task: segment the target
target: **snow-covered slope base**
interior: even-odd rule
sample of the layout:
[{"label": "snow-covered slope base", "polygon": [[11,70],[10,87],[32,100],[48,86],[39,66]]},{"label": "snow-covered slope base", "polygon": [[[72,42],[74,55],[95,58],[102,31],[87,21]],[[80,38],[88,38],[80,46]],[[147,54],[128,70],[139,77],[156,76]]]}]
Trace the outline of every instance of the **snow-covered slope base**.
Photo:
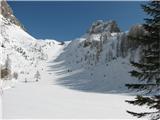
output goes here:
[{"label": "snow-covered slope base", "polygon": [[[101,34],[97,34],[89,35],[89,39],[88,41],[88,36],[84,38],[81,38],[71,42],[68,46],[64,48],[64,52],[58,56],[56,60],[54,62],[57,64],[53,64],[50,68],[50,72],[55,72],[57,77],[60,77],[57,81],[58,84],[63,85],[69,88],[88,92],[111,93],[125,93],[129,92],[127,88],[126,89],[125,84],[137,81],[134,78],[130,76],[129,71],[131,71],[133,68],[130,63],[130,60],[138,58],[139,55],[138,48],[133,51],[129,49],[125,49],[125,53],[121,48],[123,44],[125,46],[125,44],[126,43],[122,44],[124,39],[120,38],[125,34],[123,33],[109,33],[108,31],[107,35],[108,34],[107,39],[102,40],[100,39]],[[85,45],[88,44],[87,46]]]},{"label": "snow-covered slope base", "polygon": [[[129,61],[132,55],[121,52],[116,52],[119,48],[119,37],[122,33],[112,33],[108,39],[110,41],[100,41],[101,34],[95,33],[87,37],[63,44],[53,40],[37,40],[28,34],[21,28],[11,23],[5,18],[0,15],[1,25],[0,23],[1,31],[0,38],[1,42],[0,51],[2,51],[0,63],[4,68],[7,60],[11,71],[11,77],[1,80],[2,114],[4,118],[70,118],[107,118],[128,119],[133,117],[126,113],[126,110],[142,110],[142,108],[137,108],[125,103],[125,99],[132,99],[128,92],[124,85],[134,79],[128,75],[128,72],[131,68]],[[12,76],[15,71],[18,75],[17,79]],[[100,42],[104,42],[103,46],[101,46]],[[37,72],[40,74],[37,80]],[[121,93],[128,93],[128,94],[119,94]],[[102,51],[98,48],[102,48]],[[71,88],[73,89],[68,89],[67,87]],[[117,94],[110,94],[115,93]]]},{"label": "snow-covered slope base", "polygon": [[[18,75],[18,79],[22,81],[32,79],[33,81],[35,73],[38,71],[38,65],[40,61],[46,61],[44,60],[48,59],[47,50],[54,46],[54,41],[46,42],[42,41],[38,41],[34,38],[28,34],[23,30],[19,27],[11,23],[6,19],[4,17],[0,16],[1,22],[1,32],[0,36],[1,40],[1,45],[0,49],[1,53],[1,58],[0,65],[1,63],[3,69],[3,66],[4,68],[7,61],[9,65],[8,66],[11,71],[11,75],[16,72]],[[10,78],[5,80],[5,84],[4,86],[2,82],[2,87],[8,88],[7,87],[7,85],[11,87],[12,86],[11,84],[17,81],[11,76]]]}]

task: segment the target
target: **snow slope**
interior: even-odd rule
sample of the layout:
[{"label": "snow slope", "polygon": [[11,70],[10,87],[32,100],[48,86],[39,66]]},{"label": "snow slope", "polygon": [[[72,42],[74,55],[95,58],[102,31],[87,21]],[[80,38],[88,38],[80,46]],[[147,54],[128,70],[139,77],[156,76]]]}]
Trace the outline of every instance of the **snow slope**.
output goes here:
[{"label": "snow slope", "polygon": [[[58,64],[50,66],[50,71],[54,71],[59,78],[57,81],[58,84],[65,86],[69,88],[83,91],[87,92],[110,93],[125,93],[129,92],[127,88],[126,89],[125,84],[132,82],[136,82],[136,79],[130,76],[129,71],[133,69],[133,68],[130,63],[130,60],[137,60],[139,57],[139,49],[137,48],[133,50],[128,48],[127,44],[125,37],[126,37],[125,33],[121,32],[117,33],[113,33],[107,32],[105,30],[105,32],[93,34],[85,35],[85,37],[81,38],[79,38],[71,42],[68,46],[64,48],[64,52],[57,57],[55,61]],[[54,70],[51,69],[53,68]]]},{"label": "snow slope", "polygon": [[[44,118],[104,118],[129,119],[134,117],[126,113],[126,110],[140,111],[142,108],[133,107],[125,102],[125,100],[134,98],[124,85],[134,79],[129,76],[128,72],[131,68],[129,61],[132,57],[130,56],[138,56],[137,52],[138,48],[133,55],[129,49],[122,50],[121,42],[121,38],[125,33],[117,32],[110,33],[110,29],[112,31],[110,26],[105,27],[108,29],[103,28],[103,25],[109,25],[108,23],[102,24],[99,26],[94,26],[95,29],[93,34],[88,34],[83,37],[73,41],[68,41],[63,44],[54,40],[37,40],[26,32],[20,27],[12,23],[1,15],[0,16],[0,26],[1,30],[0,39],[0,52],[2,50],[0,62],[3,68],[8,57],[10,61],[10,68],[13,75],[14,72],[18,73],[18,79],[11,78],[1,82],[0,86],[3,90],[3,94],[1,94],[2,100],[2,115],[0,114],[3,118]],[[40,73],[40,78],[37,83],[36,81],[35,75],[37,71]],[[100,33],[96,31],[103,30],[106,31]],[[114,28],[119,31],[115,25]]]},{"label": "snow slope", "polygon": [[[100,118],[129,119],[133,117],[126,113],[126,109],[133,109],[132,106],[124,102],[124,100],[134,98],[128,95],[118,94],[105,94],[89,93],[71,90],[67,89],[56,84],[56,82],[59,78],[54,71],[54,67],[52,72],[49,71],[49,66],[58,64],[52,61],[56,59],[59,55],[59,54],[63,53],[63,46],[56,45],[55,49],[53,49],[49,52],[51,57],[46,62],[42,61],[39,65],[39,71],[41,67],[44,70],[40,71],[41,75],[41,80],[38,82],[31,82],[27,83],[19,82],[16,84],[15,88],[7,90],[5,92],[3,95],[3,117],[6,118],[15,118],[15,119],[19,118],[23,119],[24,118],[40,119],[53,118]],[[138,108],[134,108],[135,110],[139,110]],[[64,70],[61,67],[60,70]]]},{"label": "snow slope", "polygon": [[[1,16],[0,17],[1,21],[2,19],[1,26],[1,31],[0,38],[2,38],[1,41],[1,46],[4,46],[0,48],[2,52],[1,55],[2,56],[1,59],[0,63],[2,66],[3,67],[7,59],[7,57],[10,61],[10,68],[13,74],[13,72],[19,73],[18,74],[19,79],[23,78],[28,79],[34,79],[34,75],[38,69],[36,68],[38,67],[37,64],[41,61],[48,59],[48,57],[46,53],[48,51],[45,51],[55,44],[54,41],[46,42],[42,41],[38,41],[23,30],[20,27],[10,23],[8,20]],[[8,81],[9,86],[11,86],[10,83],[14,83],[9,80]],[[33,70],[34,70],[32,73],[30,72]],[[6,88],[7,88],[6,84],[5,87]],[[14,82],[16,82],[15,79]]]},{"label": "snow slope", "polygon": [[2,119],[2,97],[0,95],[0,119]]}]

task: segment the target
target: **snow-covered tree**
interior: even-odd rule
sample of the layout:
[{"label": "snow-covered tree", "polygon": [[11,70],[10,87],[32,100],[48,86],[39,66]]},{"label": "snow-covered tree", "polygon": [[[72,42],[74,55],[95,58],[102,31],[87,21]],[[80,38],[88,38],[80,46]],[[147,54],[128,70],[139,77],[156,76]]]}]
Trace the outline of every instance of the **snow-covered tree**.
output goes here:
[{"label": "snow-covered tree", "polygon": [[9,55],[7,55],[7,58],[5,62],[5,68],[7,69],[11,69],[11,61],[9,57]]},{"label": "snow-covered tree", "polygon": [[27,83],[27,79],[26,77],[24,82]]},{"label": "snow-covered tree", "polygon": [[143,112],[139,113],[130,111],[126,111],[129,113],[133,115],[134,116],[140,117],[147,116],[147,115],[151,117],[152,120],[156,120],[160,119],[160,93],[159,95],[160,89],[160,1],[151,1],[146,5],[142,5],[142,7],[147,14],[151,16],[150,18],[145,19],[145,24],[143,24],[144,30],[145,28],[146,34],[144,35],[142,35],[134,39],[140,42],[143,50],[142,52],[143,54],[141,60],[138,62],[131,62],[132,64],[136,69],[131,71],[131,75],[137,78],[138,78],[141,83],[135,84],[127,84],[127,87],[130,89],[135,89],[139,91],[145,91],[148,93],[153,92],[159,94],[151,94],[153,95],[148,97],[141,95],[142,96],[137,96],[135,100],[131,101],[126,101],[129,103],[135,105],[141,106],[145,105],[149,107],[149,109],[154,109],[154,111],[152,112]]},{"label": "snow-covered tree", "polygon": [[37,82],[38,82],[40,78],[40,74],[39,71],[37,71],[34,77],[35,77],[36,81]]},{"label": "snow-covered tree", "polygon": [[3,80],[6,79],[4,80],[9,79],[10,79],[11,75],[11,61],[8,55],[7,54],[7,59],[5,61],[4,67],[1,66],[1,76],[0,76]]},{"label": "snow-covered tree", "polygon": [[18,73],[14,72],[13,74],[13,78],[16,79],[18,78]]}]

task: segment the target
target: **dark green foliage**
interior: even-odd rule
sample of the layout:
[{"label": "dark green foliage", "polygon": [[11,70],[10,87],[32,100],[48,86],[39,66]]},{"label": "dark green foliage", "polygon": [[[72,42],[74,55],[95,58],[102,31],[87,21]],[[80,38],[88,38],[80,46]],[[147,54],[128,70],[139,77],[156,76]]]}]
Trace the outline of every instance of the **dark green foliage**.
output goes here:
[{"label": "dark green foliage", "polygon": [[136,89],[138,91],[144,91],[144,89],[146,93],[150,93],[154,91],[156,91],[160,89],[159,85],[160,87],[160,85],[155,83],[156,84],[127,84],[125,85],[129,88],[127,89]]},{"label": "dark green foliage", "polygon": [[150,109],[157,109],[157,111],[151,112],[147,112],[139,113],[128,111],[126,111],[134,116],[137,116],[138,118],[149,115],[152,115],[153,119],[152,117],[152,120],[156,120],[160,119],[160,95],[156,95],[152,97],[137,96],[135,100],[131,101],[125,101],[131,104],[136,105],[142,106],[145,105],[149,106]]},{"label": "dark green foliage", "polygon": [[150,113],[137,113],[129,111],[126,112],[128,113],[139,118],[140,118],[149,114]]},{"label": "dark green foliage", "polygon": [[154,112],[146,112],[138,113],[130,111],[126,111],[129,113],[133,115],[138,117],[149,116],[152,120],[156,120],[160,119],[160,94],[157,95],[153,93],[157,93],[160,92],[160,1],[151,1],[146,4],[148,5],[142,5],[143,10],[151,17],[146,19],[145,20],[145,24],[143,24],[143,26],[145,30],[145,34],[138,37],[133,38],[132,36],[131,40],[132,39],[139,42],[141,46],[142,50],[142,56],[140,61],[136,62],[132,61],[131,64],[137,69],[130,71],[131,76],[138,78],[139,82],[140,83],[134,84],[126,84],[127,87],[134,90],[141,91],[154,94],[152,97],[138,96],[137,96],[135,100],[131,101],[125,101],[131,104],[141,106],[146,105],[150,109],[154,109]]},{"label": "dark green foliage", "polygon": [[0,78],[3,79],[8,77],[11,73],[11,72],[8,68],[4,68],[3,70],[2,68],[0,72],[1,74]]}]

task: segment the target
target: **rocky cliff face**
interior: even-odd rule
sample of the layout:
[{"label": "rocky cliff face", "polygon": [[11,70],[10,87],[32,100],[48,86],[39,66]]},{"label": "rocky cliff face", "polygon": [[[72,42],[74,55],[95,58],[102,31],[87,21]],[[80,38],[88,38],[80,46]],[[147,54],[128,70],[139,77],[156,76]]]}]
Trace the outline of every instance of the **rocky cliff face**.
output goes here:
[{"label": "rocky cliff face", "polygon": [[110,33],[116,32],[120,32],[120,30],[117,25],[116,22],[111,20],[112,21],[107,21],[105,22],[101,20],[96,20],[98,21],[94,22],[88,32],[90,34],[95,34],[105,32],[112,32]]},{"label": "rocky cliff face", "polygon": [[[140,52],[139,45],[137,41],[133,41],[127,36],[136,36],[140,35],[144,33],[142,26],[138,25],[134,26],[127,32],[122,32],[119,28],[115,21],[95,21],[92,25],[84,37],[79,38],[70,42],[66,42],[60,45],[64,47],[63,51],[57,58],[54,62],[58,63],[50,67],[57,69],[61,68],[64,70],[56,72],[61,75],[66,74],[58,81],[58,83],[74,89],[85,90],[95,92],[104,92],[110,90],[116,91],[114,90],[120,91],[120,89],[124,89],[124,84],[129,83],[132,78],[128,73],[133,68],[130,64],[130,60],[135,60],[139,58]],[[0,39],[0,51],[2,51],[2,60],[0,60],[0,64],[3,65],[7,59],[8,54],[12,63],[11,67],[11,71],[18,73],[20,79],[34,79],[34,72],[36,72],[41,62],[53,56],[49,55],[55,50],[59,49],[59,43],[55,41],[52,45],[52,41],[41,41],[37,40],[20,28],[24,28],[23,27],[13,14],[12,10],[9,6],[6,1],[0,1],[1,5],[0,26],[1,30]],[[118,82],[120,84],[114,84]],[[67,74],[69,76],[67,79]],[[30,71],[33,70],[33,73]]]},{"label": "rocky cliff face", "polygon": [[[101,61],[102,62],[106,63],[120,57],[124,58],[130,55],[130,59],[135,59],[134,55],[133,55],[139,46],[139,42],[131,40],[128,36],[138,36],[142,34],[144,34],[144,30],[141,25],[136,25],[132,27],[129,31],[130,32],[122,32],[115,21],[111,20],[107,21],[98,20],[92,24],[90,28],[86,34],[84,38],[79,38],[76,42],[74,41],[70,43],[69,47],[73,48],[73,51],[67,51],[65,56],[69,56],[66,54],[72,54],[75,56],[79,56],[79,57],[76,62],[84,61],[83,63],[94,65]],[[8,4],[5,0],[1,0],[1,14],[10,22],[23,28],[22,24],[18,21],[14,15],[12,10]],[[76,54],[71,52],[75,51],[74,49],[79,49]],[[84,50],[83,54],[79,53],[77,53]]]},{"label": "rocky cliff face", "polygon": [[[84,37],[78,39],[70,43],[65,50],[66,50],[65,55],[64,54],[62,59],[60,55],[60,60],[64,60],[70,64],[70,61],[73,63],[86,65],[83,67],[88,67],[88,66],[92,67],[97,65],[98,64],[110,64],[110,62],[117,60],[117,62],[119,58],[125,59],[128,59],[128,63],[130,61],[135,61],[139,58],[141,53],[139,47],[140,49],[140,43],[139,41],[135,41],[129,38],[128,36],[133,36],[135,37],[145,33],[145,31],[141,25],[136,25],[130,28],[129,32],[121,32],[118,26],[115,21],[108,21],[104,22],[99,20],[99,21],[94,22]],[[71,60],[69,60],[69,61],[65,60],[65,58],[70,57],[72,56]]]},{"label": "rocky cliff face", "polygon": [[0,3],[0,14],[12,23],[16,25],[22,27],[20,28],[24,29],[24,27],[16,17],[15,17],[11,8],[8,4],[6,0],[2,0]]},{"label": "rocky cliff face", "polygon": [[97,21],[95,22],[94,22],[89,30],[89,34],[86,35],[86,38],[82,43],[85,49],[87,46],[87,48],[94,49],[94,51],[97,53],[94,53],[96,57],[95,60],[98,61],[100,60],[100,57],[103,53],[106,57],[105,60],[106,62],[119,57],[127,57],[129,54],[132,59],[134,58],[132,54],[131,56],[133,50],[137,49],[139,45],[137,41],[135,41],[131,40],[128,36],[137,36],[144,33],[144,31],[141,25],[136,25],[130,28],[129,32],[121,32],[116,22],[114,21],[107,21],[105,22],[101,21]]},{"label": "rocky cliff face", "polygon": [[[131,70],[134,69],[130,63],[130,61],[138,61],[141,55],[141,51],[140,44],[137,45],[137,41],[132,41],[132,39],[129,39],[128,35],[132,35],[134,36],[140,34],[139,31],[141,31],[141,27],[133,26],[129,32],[120,32],[120,30],[115,22],[104,22],[100,21],[93,23],[88,32],[82,37],[70,42],[65,48],[63,53],[59,55],[56,61],[58,65],[52,66],[58,69],[63,66],[64,70],[59,72],[61,74],[65,73],[66,74],[70,74],[70,78],[66,76],[57,82],[62,85],[66,86],[73,89],[96,92],[108,91],[109,88],[117,92],[122,91],[119,89],[128,89],[123,86],[127,83],[130,83],[130,80],[135,80],[127,73]],[[114,88],[110,86],[113,84]],[[132,44],[135,42],[136,44]],[[120,83],[119,85],[116,83]]]}]

